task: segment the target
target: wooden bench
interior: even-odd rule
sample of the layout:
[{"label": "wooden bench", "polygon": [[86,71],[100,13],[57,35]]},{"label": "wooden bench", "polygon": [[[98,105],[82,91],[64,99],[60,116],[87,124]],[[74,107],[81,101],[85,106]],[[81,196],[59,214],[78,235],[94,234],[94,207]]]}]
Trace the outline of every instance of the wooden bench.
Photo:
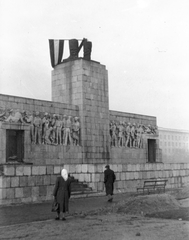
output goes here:
[{"label": "wooden bench", "polygon": [[165,192],[165,188],[167,181],[168,180],[159,180],[155,179],[157,180],[150,180],[144,181],[143,187],[138,187],[137,189],[137,193],[141,191],[143,191],[143,195],[144,194],[146,190],[149,195],[150,193],[151,192],[156,192],[156,191],[160,192],[162,189],[164,193]]}]

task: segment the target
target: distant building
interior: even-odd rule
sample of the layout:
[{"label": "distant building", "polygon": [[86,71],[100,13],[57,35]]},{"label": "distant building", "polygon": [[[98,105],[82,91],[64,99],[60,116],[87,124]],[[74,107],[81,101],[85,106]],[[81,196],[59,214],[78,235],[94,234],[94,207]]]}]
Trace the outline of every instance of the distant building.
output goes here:
[{"label": "distant building", "polygon": [[183,162],[185,163],[189,163],[189,131],[164,128],[159,127],[158,129],[159,131],[159,148],[162,149],[162,160],[164,163],[169,162],[179,163]]}]

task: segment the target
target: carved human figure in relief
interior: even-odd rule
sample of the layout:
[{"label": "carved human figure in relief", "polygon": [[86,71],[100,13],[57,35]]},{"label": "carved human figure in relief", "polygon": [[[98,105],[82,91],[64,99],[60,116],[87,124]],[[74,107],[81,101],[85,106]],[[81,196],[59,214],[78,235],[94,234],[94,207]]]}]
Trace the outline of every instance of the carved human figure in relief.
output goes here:
[{"label": "carved human figure in relief", "polygon": [[59,115],[56,115],[55,127],[54,127],[56,131],[56,144],[62,144],[62,127],[63,123],[62,120],[61,120]]},{"label": "carved human figure in relief", "polygon": [[45,144],[50,144],[48,145],[52,144],[52,139],[51,138],[53,127],[50,125],[46,123],[45,124]]},{"label": "carved human figure in relief", "polygon": [[66,129],[66,127],[67,115],[63,115],[62,126],[62,142],[63,146],[65,143]]},{"label": "carved human figure in relief", "polygon": [[151,125],[150,124],[147,126],[145,126],[145,133],[150,134],[151,134]]},{"label": "carved human figure in relief", "polygon": [[34,143],[34,126],[33,122],[34,124],[34,119],[33,114],[32,114],[29,112],[23,111],[23,119],[25,123],[30,125],[30,135],[31,143]]},{"label": "carved human figure in relief", "polygon": [[113,121],[110,126],[111,136],[111,146],[113,147],[117,147],[117,127],[115,122]]},{"label": "carved human figure in relief", "polygon": [[158,131],[156,127],[152,126],[151,127],[151,133],[153,134],[157,134]]},{"label": "carved human figure in relief", "polygon": [[53,114],[50,125],[51,125],[52,128],[51,133],[50,139],[51,138],[53,145],[55,143],[56,139],[56,114]]},{"label": "carved human figure in relief", "polygon": [[72,145],[72,141],[71,134],[72,127],[71,116],[68,116],[66,120],[65,127],[65,140],[64,145]]},{"label": "carved human figure in relief", "polygon": [[113,122],[110,121],[109,126],[109,131],[111,143],[110,141],[111,148],[112,146],[112,126]]},{"label": "carved human figure in relief", "polygon": [[42,119],[43,125],[43,132],[44,136],[41,138],[45,138],[43,139],[44,143],[45,144],[50,144],[48,145],[52,144],[52,135],[53,127],[51,125],[51,119],[49,113],[45,113],[44,116],[43,121]]},{"label": "carved human figure in relief", "polygon": [[137,131],[137,146],[138,148],[142,148],[143,140],[143,131],[144,133],[143,128],[141,124],[138,124]]},{"label": "carved human figure in relief", "polygon": [[21,113],[22,117],[24,123],[28,124],[27,121],[28,115],[26,111],[24,109]]},{"label": "carved human figure in relief", "polygon": [[41,144],[42,127],[42,121],[40,117],[38,110],[35,115],[33,124],[34,126],[34,143],[36,144],[38,144],[36,143]]},{"label": "carved human figure in relief", "polygon": [[134,148],[137,146],[137,138],[136,140],[137,134],[136,129],[136,125],[134,122],[131,127],[131,147],[135,147]]},{"label": "carved human figure in relief", "polygon": [[117,128],[118,128],[118,147],[123,147],[123,142],[124,134],[124,130],[125,130],[122,122],[119,122],[119,124]]},{"label": "carved human figure in relief", "polygon": [[46,112],[45,111],[44,117],[42,119],[42,144],[45,144],[45,138],[47,129],[49,128],[50,118],[49,114]]},{"label": "carved human figure in relief", "polygon": [[124,140],[123,143],[124,141],[123,146],[126,147],[127,133],[126,132],[127,122],[123,122],[124,130],[124,138],[123,138]]},{"label": "carved human figure in relief", "polygon": [[0,121],[5,121],[6,117],[6,111],[4,111],[1,107],[0,110]]},{"label": "carved human figure in relief", "polygon": [[131,123],[128,123],[127,127],[126,128],[126,147],[131,147]]},{"label": "carved human figure in relief", "polygon": [[24,123],[22,116],[22,115],[19,110],[18,108],[15,112],[12,108],[9,112],[9,114],[8,118],[4,121],[9,122],[20,123]]},{"label": "carved human figure in relief", "polygon": [[109,129],[110,139],[111,140],[110,144],[112,147],[112,128],[111,130],[112,126],[112,122],[110,121],[109,125]]},{"label": "carved human figure in relief", "polygon": [[74,117],[74,123],[73,121],[72,131],[73,145],[79,146],[80,134],[80,126],[79,119],[78,117]]},{"label": "carved human figure in relief", "polygon": [[159,136],[159,131],[157,126],[154,127],[155,134],[158,134]]}]

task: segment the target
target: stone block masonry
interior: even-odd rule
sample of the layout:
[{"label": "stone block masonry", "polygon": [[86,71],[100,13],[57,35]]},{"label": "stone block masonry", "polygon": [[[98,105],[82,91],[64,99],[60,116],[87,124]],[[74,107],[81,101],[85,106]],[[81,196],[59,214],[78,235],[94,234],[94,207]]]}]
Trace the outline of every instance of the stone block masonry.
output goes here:
[{"label": "stone block masonry", "polygon": [[[115,172],[116,176],[115,187],[116,191],[136,191],[136,187],[143,183],[144,180],[157,178],[164,179],[168,179],[168,188],[181,187],[184,183],[189,182],[189,165],[177,164],[163,164],[159,147],[158,132],[153,134],[147,131],[142,135],[143,144],[139,145],[133,144],[126,144],[126,136],[131,136],[131,129],[126,132],[123,131],[123,126],[116,129],[120,134],[115,134],[116,138],[116,142],[122,137],[122,144],[112,144],[112,133],[109,122],[114,121],[119,124],[124,123],[140,124],[145,126],[150,125],[156,128],[156,117],[139,115],[140,114],[124,113],[109,110],[108,77],[108,73],[104,65],[97,62],[80,59],[63,63],[56,66],[52,72],[52,102],[4,95],[0,95],[0,191],[0,204],[5,204],[42,201],[52,199],[52,194],[56,178],[60,173],[62,167],[66,168],[71,175],[80,181],[86,183],[96,191],[101,192],[104,186],[104,177],[103,173],[105,165],[108,163]],[[10,116],[15,110],[17,108],[17,113],[21,114],[27,111],[31,119],[39,113],[40,117],[47,125],[47,129],[39,128],[32,119],[29,125],[20,118],[18,122],[14,122],[14,118]],[[79,128],[78,143],[74,145],[72,141],[75,129],[72,125],[76,127],[73,121],[64,121],[67,119],[72,119],[76,116],[79,121]],[[141,138],[135,138],[141,134],[135,127],[135,132],[131,140],[136,143]],[[52,129],[55,136],[59,136],[59,141],[55,137],[55,141],[50,140],[48,134]],[[50,114],[50,120],[51,124],[47,124],[44,116]],[[67,139],[69,131],[69,141],[60,141]],[[56,118],[62,121],[62,126],[58,120],[54,120]],[[35,133],[35,141],[33,141],[33,133]],[[60,128],[63,136],[60,138]],[[11,151],[14,144],[14,153]],[[124,137],[119,135],[124,132]],[[15,109],[12,111],[7,111],[11,109]]]},{"label": "stone block masonry", "polygon": [[[59,165],[55,166],[51,165],[47,166],[37,166],[27,165],[23,166],[15,165],[3,165],[3,167],[0,178],[0,204],[7,204],[29,202],[43,201],[52,199],[52,194],[56,178],[59,175],[62,168],[66,168],[71,175],[80,181],[85,183],[94,190],[98,192],[103,192],[104,170],[105,164],[67,164],[65,165]],[[167,164],[159,163],[155,164],[145,163],[140,164],[110,164],[111,169],[115,171],[116,178],[115,185],[115,192],[135,192],[137,187],[142,186],[144,180],[155,179],[168,179],[167,188],[178,188],[189,182],[189,164]]]},{"label": "stone block masonry", "polygon": [[56,101],[69,104],[78,105],[80,110],[81,136],[81,143],[83,155],[83,163],[98,162],[103,159],[103,163],[110,158],[109,126],[109,108],[108,85],[108,75],[104,65],[102,65],[96,62],[80,59],[78,60],[72,61],[58,65],[52,72],[52,100],[58,102]]},{"label": "stone block masonry", "polygon": [[[30,126],[27,124],[21,123],[5,122],[0,120],[0,164],[4,164],[7,160],[6,155],[6,147],[7,131],[11,130],[16,131],[23,131],[24,147],[24,157],[23,161],[27,163],[31,163],[37,165],[55,164],[56,165],[63,163],[61,159],[64,159],[64,163],[72,161],[81,162],[82,156],[82,152],[80,147],[72,148],[71,146],[67,148],[61,145],[57,146],[45,145],[35,145],[31,143],[30,130]],[[41,114],[44,115],[45,112],[49,113],[50,115],[57,114],[61,116],[66,115],[75,116],[79,116],[79,110],[78,106],[55,102],[39,100],[32,99],[13,96],[4,95],[0,94],[0,108],[5,109],[19,109],[19,113],[24,110],[32,114],[37,111]]]},{"label": "stone block masonry", "polygon": [[[50,165],[73,164],[83,164],[85,163],[102,164],[107,162],[119,164],[134,163],[143,163],[147,162],[148,153],[146,144],[143,149],[110,148],[110,132],[109,125],[111,120],[141,123],[145,125],[149,124],[156,125],[156,118],[137,114],[124,113],[113,111],[109,111],[108,84],[108,73],[104,65],[92,61],[88,61],[81,59],[68,62],[56,66],[52,73],[52,102],[4,95],[0,95],[1,108],[25,110],[31,113],[38,111],[43,115],[46,111],[51,115],[55,113],[61,115],[79,116],[80,122],[81,142],[80,146],[71,146],[39,144],[32,144],[30,138],[30,128],[27,124],[4,122],[0,122],[0,163],[4,164],[7,160],[6,153],[6,148],[7,130],[24,131],[24,137],[23,162],[35,165]],[[161,162],[161,154],[159,154],[159,149],[157,138],[156,141],[156,162]]]}]

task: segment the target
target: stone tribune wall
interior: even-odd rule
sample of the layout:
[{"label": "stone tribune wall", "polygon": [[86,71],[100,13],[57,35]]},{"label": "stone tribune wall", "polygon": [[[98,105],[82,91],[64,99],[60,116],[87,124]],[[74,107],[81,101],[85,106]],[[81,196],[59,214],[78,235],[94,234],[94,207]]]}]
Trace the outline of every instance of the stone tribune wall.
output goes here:
[{"label": "stone tribune wall", "polygon": [[[138,149],[134,149],[122,147],[121,148],[117,147],[114,147],[110,149],[110,163],[115,163],[120,164],[120,163],[124,164],[128,163],[135,164],[140,163],[144,163],[148,162],[147,139],[153,138],[151,139],[156,139],[156,162],[162,162],[162,158],[161,151],[159,148],[159,144],[158,133],[156,134],[149,135],[143,134],[143,148]],[[142,124],[142,125],[146,126],[150,125],[154,127],[157,127],[157,122],[156,117],[152,116],[148,116],[139,114],[128,113],[110,110],[110,122],[114,121],[115,122],[123,122],[128,124],[129,123],[134,124],[132,123],[138,124]]]},{"label": "stone tribune wall", "polygon": [[[30,134],[29,129],[29,125],[18,123],[0,122],[0,163],[6,163],[6,129],[19,130],[24,130],[24,162],[31,163],[35,165],[41,165],[52,164],[56,165],[65,163],[69,162],[73,163],[82,163],[82,151],[80,146],[74,147],[58,145],[58,146],[51,145],[35,144],[31,144]],[[23,110],[30,112],[31,114],[37,111],[43,116],[45,112],[49,113],[50,115],[57,114],[61,116],[65,115],[70,116],[79,116],[79,110],[78,106],[62,103],[52,102],[19,97],[0,94],[0,107],[4,110],[19,109],[21,113]]]},{"label": "stone tribune wall", "polygon": [[[98,192],[104,191],[104,170],[105,164],[109,163],[116,175],[115,190],[124,192],[127,191],[136,191],[136,187],[143,184],[144,180],[157,178],[169,180],[167,187],[171,188],[180,187],[185,183],[189,182],[189,164],[166,164],[160,163],[161,157],[158,150],[156,153],[156,163],[148,164],[147,140],[150,139],[156,140],[156,150],[159,149],[158,134],[149,136],[145,135],[145,144],[144,148],[138,149],[110,147],[110,138],[109,125],[111,120],[135,123],[140,123],[146,125],[156,126],[156,118],[137,114],[123,113],[109,110],[108,85],[108,73],[104,65],[95,62],[78,59],[78,60],[59,65],[52,73],[52,99],[59,102],[44,101],[5,95],[0,94],[0,108],[5,109],[17,109],[29,111],[30,113],[38,111],[43,115],[44,113],[75,116],[79,116],[81,125],[81,146],[60,146],[36,144],[33,145],[29,140],[29,128],[25,124],[17,123],[0,123],[0,161],[0,204],[43,201],[52,199],[52,193],[56,178],[60,173],[62,167],[66,168],[70,174],[80,181],[87,183],[89,187]],[[6,129],[19,130],[24,130],[24,159],[25,165],[13,164],[6,164]]]},{"label": "stone tribune wall", "polygon": [[[73,61],[58,65],[52,72],[52,100],[57,102],[45,101],[4,95],[0,95],[0,107],[4,109],[17,109],[29,111],[30,113],[38,111],[43,116],[45,112],[52,114],[79,116],[81,127],[81,146],[65,146],[41,145],[31,144],[30,137],[29,127],[20,124],[6,123],[0,122],[0,131],[2,138],[0,138],[0,163],[6,163],[6,129],[24,130],[24,162],[36,165],[41,165],[52,164],[56,165],[69,163],[73,164],[90,163],[120,163],[124,164],[129,163],[144,163],[148,161],[147,142],[145,138],[145,145],[142,149],[110,148],[110,136],[109,125],[111,120],[128,122],[156,126],[156,117],[113,111],[109,111],[108,86],[108,73],[104,65],[91,61],[86,61],[82,59]],[[161,162],[160,158],[158,140],[156,140],[156,161]]]},{"label": "stone tribune wall", "polygon": [[[56,178],[60,173],[63,166],[54,166],[53,165],[45,166],[17,165],[2,165],[0,168],[0,204],[6,204],[26,202],[32,202],[48,200],[52,200],[52,194]],[[137,187],[142,185],[144,180],[153,179],[168,179],[167,188],[173,188],[180,187],[189,182],[189,164],[184,163],[182,164],[165,164],[161,163],[151,164],[146,163],[144,164],[111,164],[110,167],[114,170],[116,175],[115,192],[135,192]],[[104,175],[103,173],[105,165],[103,164],[70,164],[64,166],[69,172],[73,176],[81,182],[85,182],[96,191],[101,192],[104,190],[104,183],[103,185]]]},{"label": "stone tribune wall", "polygon": [[[102,154],[98,153],[103,151],[102,147],[98,147],[94,146],[92,147],[82,148],[82,146],[64,146],[60,145],[56,146],[52,145],[39,145],[31,144],[29,129],[29,125],[20,124],[6,123],[0,122],[0,130],[1,136],[5,136],[0,138],[0,163],[6,163],[6,136],[5,129],[25,130],[24,145],[24,162],[28,163],[32,163],[35,165],[57,165],[69,163],[74,164],[78,163],[83,163],[83,158],[87,156],[90,160],[91,163],[103,163],[107,161],[101,157]],[[52,115],[54,113],[62,115],[80,116],[80,114],[78,106],[67,104],[47,101],[37,100],[19,97],[4,95],[1,94],[0,97],[1,102],[0,107],[4,109],[20,109],[20,111],[25,110],[31,112],[39,111],[42,115],[46,112]],[[121,163],[125,164],[128,163],[147,163],[147,146],[141,149],[112,148],[110,150],[109,163]],[[151,124],[152,126],[156,126],[156,117],[147,116],[136,114],[126,113],[114,111],[110,111],[110,120],[123,121],[134,123],[141,123],[145,125]],[[161,157],[159,157],[159,153],[157,150],[157,156],[156,158],[157,162],[161,162]],[[89,137],[93,138],[91,133]],[[88,127],[86,131],[89,131]],[[158,143],[156,148],[158,149]]]}]

